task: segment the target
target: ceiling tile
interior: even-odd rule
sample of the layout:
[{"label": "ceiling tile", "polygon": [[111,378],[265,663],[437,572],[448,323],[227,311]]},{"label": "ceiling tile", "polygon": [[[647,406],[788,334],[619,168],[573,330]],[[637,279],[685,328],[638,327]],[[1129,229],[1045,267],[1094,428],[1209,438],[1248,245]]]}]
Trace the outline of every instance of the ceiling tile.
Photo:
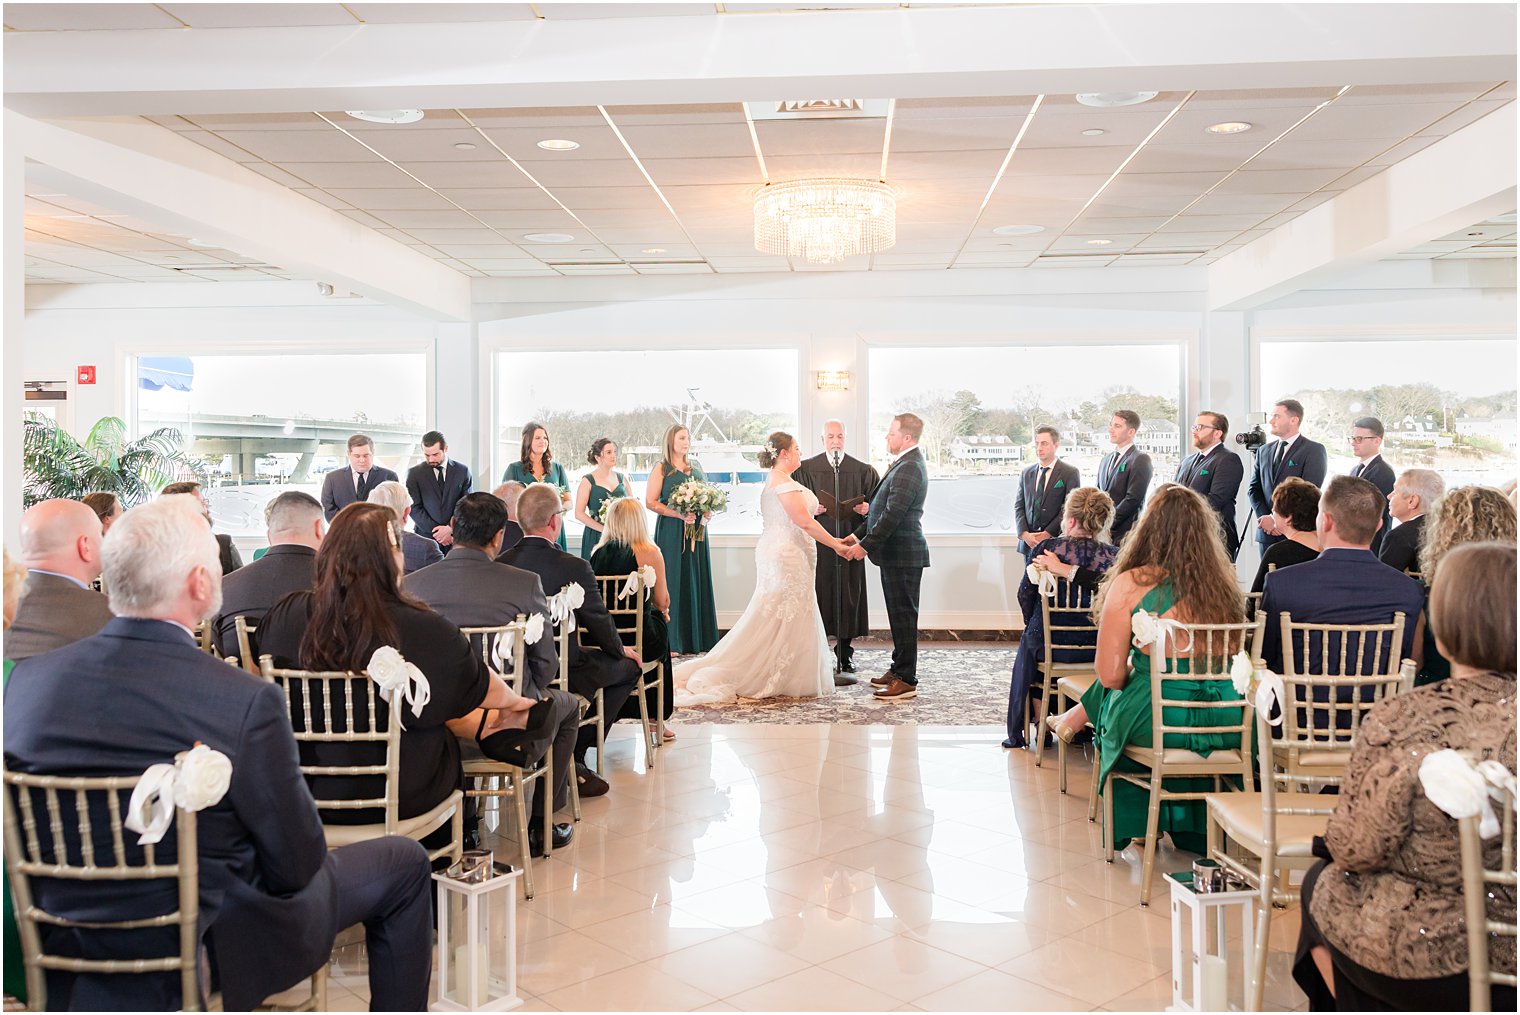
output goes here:
[{"label": "ceiling tile", "polygon": [[1307,193],[1327,185],[1343,174],[1343,170],[1331,169],[1256,171],[1248,168],[1224,181],[1219,188],[1218,193],[1268,194],[1281,193]]},{"label": "ceiling tile", "polygon": [[1024,116],[1033,105],[1034,97],[1002,97],[979,96],[952,98],[918,98],[898,99],[895,108],[895,118],[899,120],[984,116],[999,117]]},{"label": "ceiling tile", "polygon": [[479,228],[482,223],[466,212],[455,209],[435,209],[433,210],[388,210],[380,213],[379,217],[384,219],[385,224],[415,233],[415,229],[470,229]]},{"label": "ceiling tile", "polygon": [[1426,128],[1418,133],[1439,136],[1445,136],[1510,104],[1513,100],[1482,100],[1473,102],[1457,110]]},{"label": "ceiling tile", "polygon": [[1375,138],[1397,139],[1422,130],[1448,116],[1453,111],[1454,103],[1415,103],[1388,105],[1341,105],[1337,103],[1322,110],[1290,135],[1294,140],[1321,140]]},{"label": "ceiling tile", "polygon": [[[520,171],[504,160],[491,161],[445,162],[408,162],[398,164],[433,189],[490,189],[510,187],[532,187],[531,183]],[[370,184],[349,184],[349,186],[367,186]]]},{"label": "ceiling tile", "polygon": [[[306,181],[306,185],[331,190],[335,188],[402,188],[415,185],[414,181],[394,166],[381,161],[347,161],[343,162],[289,162],[280,164],[278,168]],[[250,164],[251,168],[258,169],[258,164]]]},{"label": "ceiling tile", "polygon": [[[560,211],[559,206],[541,190],[523,181],[524,186],[484,189],[439,188],[437,196],[430,191],[422,191],[435,199],[440,195],[476,213],[493,210],[502,211],[523,211],[527,210]],[[415,204],[407,207],[422,207],[447,206],[447,202],[440,199],[438,204]]]},{"label": "ceiling tile", "polygon": [[747,156],[716,158],[641,158],[650,175],[661,188],[715,184],[749,185],[757,188],[763,185],[758,163],[752,154]]},{"label": "ceiling tile", "polygon": [[883,145],[886,121],[884,117],[877,119],[840,119],[801,121],[765,120],[755,121],[755,127],[761,149],[768,163],[773,157],[794,156],[808,156],[830,158],[849,153],[876,153],[878,160]]},{"label": "ceiling tile", "polygon": [[197,128],[214,132],[233,130],[259,131],[264,130],[299,130],[332,131],[332,126],[314,113],[304,112],[289,113],[186,114],[184,118]]},{"label": "ceiling tile", "polygon": [[330,25],[357,25],[358,19],[347,11],[341,4],[281,3],[195,3],[191,4],[155,4],[193,29],[295,27]]},{"label": "ceiling tile", "polygon": [[534,163],[528,166],[529,170],[542,186],[556,193],[562,188],[595,187],[615,188],[619,187],[648,188],[648,184],[635,163],[625,156],[610,160],[584,160]]},{"label": "ceiling tile", "polygon": [[694,103],[685,105],[660,105],[604,106],[621,130],[625,131],[632,126],[664,126],[694,124],[739,124],[747,136],[743,106],[739,103]]},{"label": "ceiling tile", "polygon": [[534,21],[536,17],[531,4],[501,3],[348,3],[347,7],[363,22],[377,24],[445,23],[511,21]]},{"label": "ceiling tile", "polygon": [[[504,162],[502,154],[477,132],[461,123],[457,125],[422,131],[408,131],[397,129],[381,129],[351,128],[350,133],[362,143],[371,147],[386,159],[397,162],[469,162],[473,161]],[[457,150],[456,144],[468,144],[476,146],[473,150]]]},{"label": "ceiling tile", "polygon": [[414,184],[410,187],[392,188],[335,188],[325,192],[334,200],[344,202],[351,206],[374,213],[396,210],[439,210],[453,207],[443,197],[426,188]]},{"label": "ceiling tile", "polygon": [[[594,123],[580,126],[549,123],[505,126],[498,124],[480,123],[481,128],[494,144],[513,158],[525,162],[626,159],[626,150],[599,116]],[[568,152],[554,152],[537,147],[540,141],[553,139],[576,141],[581,147]]]},{"label": "ceiling tile", "polygon": [[483,228],[435,229],[418,228],[405,231],[421,242],[432,244],[458,244],[491,245],[503,242],[502,237],[494,231]]},{"label": "ceiling tile", "polygon": [[624,124],[614,113],[614,119],[639,158],[646,162],[657,159],[744,157],[754,163],[753,144],[744,121],[721,123],[638,125]]},{"label": "ceiling tile", "polygon": [[4,20],[6,26],[17,31],[131,30],[181,28],[180,22],[155,5],[103,3],[87,4],[14,3],[5,5]]}]

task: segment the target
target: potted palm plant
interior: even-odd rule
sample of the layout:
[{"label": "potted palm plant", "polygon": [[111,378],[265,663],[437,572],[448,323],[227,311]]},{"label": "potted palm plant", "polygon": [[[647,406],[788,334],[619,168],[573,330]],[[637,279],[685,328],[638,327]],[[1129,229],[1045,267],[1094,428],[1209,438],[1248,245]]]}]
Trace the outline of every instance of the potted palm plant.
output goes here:
[{"label": "potted palm plant", "polygon": [[128,442],[126,424],[118,417],[104,417],[97,421],[82,444],[47,417],[29,416],[24,423],[24,479],[23,502],[26,507],[51,497],[76,499],[95,491],[115,493],[127,508],[145,502],[169,482],[194,479],[206,481],[210,472],[208,464],[182,451],[182,433],[172,428],[163,428]]}]

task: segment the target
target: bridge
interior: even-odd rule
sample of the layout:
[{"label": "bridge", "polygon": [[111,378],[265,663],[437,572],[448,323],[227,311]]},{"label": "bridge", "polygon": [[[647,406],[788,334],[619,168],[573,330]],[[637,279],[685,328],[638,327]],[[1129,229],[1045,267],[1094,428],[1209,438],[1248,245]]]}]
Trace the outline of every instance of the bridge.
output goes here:
[{"label": "bridge", "polygon": [[420,438],[426,428],[398,422],[375,422],[364,418],[332,419],[296,416],[198,414],[189,419],[151,414],[140,418],[144,431],[167,427],[176,429],[185,435],[185,452],[218,463],[225,455],[233,455],[233,473],[251,479],[257,476],[256,460],[269,454],[292,454],[300,456],[286,483],[306,483],[309,479],[315,457],[335,457],[341,465],[346,459],[348,437],[363,432],[375,442],[376,462],[402,473],[415,457],[420,457]]}]

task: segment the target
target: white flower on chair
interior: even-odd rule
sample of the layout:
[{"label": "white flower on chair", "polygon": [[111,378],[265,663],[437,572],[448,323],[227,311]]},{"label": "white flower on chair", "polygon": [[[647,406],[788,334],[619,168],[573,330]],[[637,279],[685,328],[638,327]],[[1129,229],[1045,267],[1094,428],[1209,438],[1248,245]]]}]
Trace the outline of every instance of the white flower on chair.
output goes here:
[{"label": "white flower on chair", "polygon": [[[535,644],[542,637],[545,626],[545,620],[543,615],[535,612],[527,618],[525,626],[524,643],[528,645]],[[580,586],[575,586],[578,590]]]},{"label": "white flower on chair", "polygon": [[1490,801],[1489,778],[1460,753],[1450,748],[1430,753],[1421,760],[1419,778],[1427,799],[1455,820],[1481,815],[1479,833],[1482,838],[1489,838],[1499,833],[1500,825]]},{"label": "white flower on chair", "polygon": [[218,803],[229,789],[233,768],[230,760],[225,754],[198,742],[180,761],[178,774],[174,787],[175,805],[185,810],[198,811]]},{"label": "white flower on chair", "polygon": [[1232,661],[1230,672],[1233,686],[1237,693],[1244,697],[1249,695],[1256,681],[1256,668],[1254,662],[1244,650],[1236,654]]},{"label": "white flower on chair", "polygon": [[224,797],[230,785],[233,764],[226,755],[198,742],[192,749],[178,758],[175,764],[162,763],[150,766],[140,779],[131,796],[124,825],[128,830],[140,833],[138,845],[150,845],[160,842],[172,822],[176,807],[193,812],[215,805]]},{"label": "white flower on chair", "polygon": [[1131,619],[1131,623],[1134,645],[1141,648],[1148,647],[1154,643],[1160,635],[1162,629],[1157,617],[1142,609],[1134,612]]},{"label": "white flower on chair", "polygon": [[429,681],[419,668],[405,659],[398,650],[391,646],[382,646],[375,650],[366,668],[368,675],[380,688],[381,697],[392,707],[394,717],[403,730],[402,711],[397,705],[396,696],[409,703],[414,716],[419,718],[431,697]]}]

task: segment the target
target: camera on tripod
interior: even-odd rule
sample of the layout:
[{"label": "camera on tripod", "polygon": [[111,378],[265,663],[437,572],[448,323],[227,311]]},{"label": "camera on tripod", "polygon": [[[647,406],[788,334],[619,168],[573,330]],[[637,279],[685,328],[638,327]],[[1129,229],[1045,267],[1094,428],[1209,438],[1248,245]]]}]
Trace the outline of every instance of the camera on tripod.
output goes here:
[{"label": "camera on tripod", "polygon": [[1238,433],[1234,437],[1235,442],[1248,450],[1254,455],[1268,440],[1268,436],[1263,430],[1262,425],[1266,419],[1266,413],[1259,413],[1248,414],[1248,421],[1253,423],[1250,430]]}]

